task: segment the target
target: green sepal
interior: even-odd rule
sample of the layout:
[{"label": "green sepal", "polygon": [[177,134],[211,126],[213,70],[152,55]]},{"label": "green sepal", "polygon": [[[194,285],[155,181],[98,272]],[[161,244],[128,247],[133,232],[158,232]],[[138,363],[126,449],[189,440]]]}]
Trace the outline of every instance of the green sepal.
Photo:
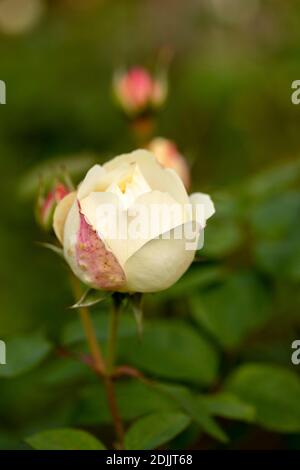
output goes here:
[{"label": "green sepal", "polygon": [[135,318],[137,329],[138,336],[141,338],[143,333],[143,294],[139,293],[135,293],[129,297],[129,301]]},{"label": "green sepal", "polygon": [[108,291],[98,290],[92,288],[88,288],[84,293],[80,299],[73,305],[69,308],[74,309],[88,307],[95,305],[112,296],[113,293]]},{"label": "green sepal", "polygon": [[63,249],[57,246],[50,243],[44,242],[38,242],[36,243],[40,246],[48,249],[60,256],[61,258],[65,259]]}]

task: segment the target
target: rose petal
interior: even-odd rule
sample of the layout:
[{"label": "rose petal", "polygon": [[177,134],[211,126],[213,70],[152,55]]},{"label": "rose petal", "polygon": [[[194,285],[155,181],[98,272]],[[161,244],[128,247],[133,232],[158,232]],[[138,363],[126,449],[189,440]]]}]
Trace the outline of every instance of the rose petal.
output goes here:
[{"label": "rose petal", "polygon": [[103,167],[108,172],[114,170],[124,163],[134,164],[137,163],[144,177],[152,190],[156,190],[169,193],[177,202],[184,204],[188,204],[189,202],[188,196],[182,181],[175,171],[171,169],[163,168],[152,153],[145,150],[137,150],[128,154],[121,155],[106,163]]},{"label": "rose petal", "polygon": [[98,235],[104,243],[107,249],[113,252],[120,265],[123,266],[125,261],[128,257],[127,252],[127,232],[123,233],[122,227],[126,227],[126,223],[127,213],[123,208],[119,197],[115,194],[109,192],[100,193],[92,192],[80,202],[81,210],[87,221],[97,233]]},{"label": "rose petal", "polygon": [[[184,273],[188,268],[194,259],[195,249],[187,249],[189,241],[184,237],[177,239],[175,235],[176,229],[166,233],[171,239],[159,239],[151,240],[131,256],[126,263],[124,268],[127,281],[126,285],[128,290],[132,292],[156,292],[166,289],[176,282]],[[199,232],[199,226],[196,227],[192,221],[181,226],[182,230],[192,230],[195,234]],[[196,248],[198,235],[191,244]]]},{"label": "rose petal", "polygon": [[[191,214],[185,207],[181,205],[168,194],[158,191],[152,191],[138,197],[133,205],[130,209],[128,219],[128,225],[129,229],[128,238],[127,259],[125,261],[143,246],[153,239],[192,219]],[[131,225],[135,220],[135,226]],[[131,213],[134,217],[129,217]],[[136,213],[136,219],[134,216]]]},{"label": "rose petal", "polygon": [[86,221],[84,216],[80,212],[80,226],[76,246],[76,257],[78,265],[86,274],[92,287],[107,290],[118,290],[125,284],[125,275],[122,269],[113,253],[107,250],[104,244],[97,234]]},{"label": "rose petal", "polygon": [[190,201],[195,211],[194,214],[196,218],[196,209],[197,205],[200,209],[203,208],[198,213],[199,216],[202,211],[202,220],[197,221],[202,225],[200,226],[205,226],[206,220],[208,219],[215,213],[215,209],[214,204],[212,200],[209,195],[203,193],[197,192],[199,193],[194,193],[190,195]]},{"label": "rose petal", "polygon": [[63,244],[64,233],[64,229],[65,223],[67,216],[76,197],[76,192],[71,192],[60,201],[57,206],[54,213],[53,222],[53,228],[56,235],[59,241]]},{"label": "rose petal", "polygon": [[78,189],[78,194],[77,196],[79,200],[87,196],[90,192],[100,190],[100,185],[103,178],[106,172],[105,171],[103,167],[97,164],[92,167],[87,173],[84,179],[81,183]]},{"label": "rose petal", "polygon": [[[134,204],[130,207],[129,211],[124,210],[120,199],[116,194],[110,193],[92,193],[81,201],[81,210],[89,223],[102,239],[108,249],[113,252],[121,266],[124,267],[126,260],[150,240],[191,219],[191,212],[188,211],[168,194],[157,191],[151,191],[143,194],[137,198]],[[150,220],[153,213],[156,220]],[[191,207],[189,203],[187,207]]]}]

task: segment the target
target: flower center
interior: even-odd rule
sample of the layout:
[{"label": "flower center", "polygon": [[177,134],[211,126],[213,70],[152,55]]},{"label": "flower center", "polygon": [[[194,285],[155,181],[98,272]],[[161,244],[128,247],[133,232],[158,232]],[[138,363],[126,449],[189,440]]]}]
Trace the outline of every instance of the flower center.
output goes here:
[{"label": "flower center", "polygon": [[118,186],[123,194],[126,192],[127,186],[128,184],[128,186],[132,184],[133,177],[132,173],[131,175],[128,175],[124,178],[118,184]]},{"label": "flower center", "polygon": [[124,175],[119,180],[112,183],[106,191],[111,192],[118,195],[121,199],[124,209],[128,209],[135,201],[139,196],[143,194],[151,191],[151,189],[138,167],[138,165],[134,165],[131,170],[131,171]]}]

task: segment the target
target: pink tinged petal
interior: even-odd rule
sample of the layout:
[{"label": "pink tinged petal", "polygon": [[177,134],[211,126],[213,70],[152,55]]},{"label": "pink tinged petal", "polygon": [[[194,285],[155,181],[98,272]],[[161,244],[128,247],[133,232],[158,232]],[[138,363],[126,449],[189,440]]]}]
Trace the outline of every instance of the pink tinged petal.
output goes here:
[{"label": "pink tinged petal", "polygon": [[187,190],[189,189],[191,184],[190,177],[190,171],[187,163],[185,159],[179,154],[176,155],[172,161],[169,167],[174,169],[176,173],[180,176]]},{"label": "pink tinged petal", "polygon": [[57,203],[63,199],[66,196],[70,193],[70,191],[67,187],[60,183],[58,183],[55,189],[54,194],[55,199]]},{"label": "pink tinged petal", "polygon": [[152,80],[150,76],[146,71],[141,68],[134,68],[129,72],[128,77],[128,83],[131,90],[132,96],[134,100],[137,105],[143,105],[150,99],[152,92],[153,85]]},{"label": "pink tinged petal", "polygon": [[50,228],[53,222],[53,217],[55,209],[57,205],[64,197],[68,195],[70,191],[61,183],[59,183],[47,194],[46,198],[41,201],[39,209],[39,218],[40,222],[44,228]]},{"label": "pink tinged petal", "polygon": [[50,222],[56,203],[55,197],[53,192],[51,191],[47,196],[41,208],[41,220],[44,225],[46,225]]},{"label": "pink tinged petal", "polygon": [[107,290],[119,290],[124,286],[126,278],[123,270],[113,253],[107,250],[104,244],[93,229],[86,221],[84,216],[80,213],[80,226],[75,249],[76,253],[76,258],[78,265],[88,276],[90,285],[96,288]]},{"label": "pink tinged petal", "polygon": [[152,140],[149,144],[149,149],[155,156],[160,164],[166,168],[170,168],[174,170],[179,176],[182,180],[186,189],[188,190],[190,186],[190,170],[188,164],[186,160],[180,153],[175,143],[165,138],[157,137]]}]

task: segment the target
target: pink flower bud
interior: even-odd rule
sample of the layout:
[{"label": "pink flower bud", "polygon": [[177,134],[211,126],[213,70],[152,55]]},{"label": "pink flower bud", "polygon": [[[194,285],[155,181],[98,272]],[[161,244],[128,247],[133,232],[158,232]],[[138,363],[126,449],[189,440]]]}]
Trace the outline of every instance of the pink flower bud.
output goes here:
[{"label": "pink flower bud", "polygon": [[43,187],[40,188],[40,192],[37,203],[37,207],[36,212],[37,220],[40,226],[46,230],[50,230],[52,226],[53,222],[53,216],[55,209],[57,205],[70,191],[67,186],[60,182],[56,182],[53,188],[47,193],[43,195]]},{"label": "pink flower bud", "polygon": [[190,185],[190,170],[188,164],[186,160],[179,152],[176,145],[173,141],[164,138],[158,137],[152,140],[148,145],[148,149],[153,153],[161,165],[167,168],[173,168],[182,180],[187,190],[189,189]]},{"label": "pink flower bud", "polygon": [[167,95],[167,85],[166,80],[162,77],[153,77],[148,71],[141,67],[135,67],[124,73],[120,73],[115,76],[113,86],[115,95],[119,105],[128,115],[136,115],[151,109],[159,107],[164,103]]}]

